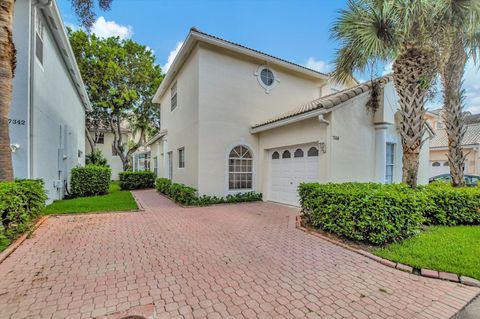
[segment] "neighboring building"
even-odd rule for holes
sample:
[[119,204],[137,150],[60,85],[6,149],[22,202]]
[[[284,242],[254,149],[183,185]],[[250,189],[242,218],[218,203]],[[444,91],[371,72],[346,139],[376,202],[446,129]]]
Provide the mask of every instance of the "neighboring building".
[[[157,169],[159,175],[194,187],[202,194],[225,196],[232,193],[252,191],[262,192],[265,200],[298,205],[297,188],[300,182],[316,181],[323,182],[371,181],[392,183],[401,181],[402,150],[398,130],[396,94],[390,76],[381,78],[380,107],[374,115],[368,112],[366,105],[370,97],[370,83],[358,84],[352,80],[346,87],[333,84],[330,76],[243,46],[192,29],[154,97],[154,102],[160,103],[162,132],[150,146],[150,169]],[[420,183],[428,182],[428,141],[421,153]]]
[[[426,118],[430,125],[435,128],[435,136],[430,143],[430,177],[431,177],[443,174],[449,174],[450,170],[447,156],[448,150],[448,140],[442,116],[443,112],[440,108],[426,112]],[[480,114],[475,114],[467,113],[465,119],[466,131],[462,143],[462,147],[466,156],[464,172],[467,174],[480,175]]]
[[163,153],[162,144],[162,138],[168,133],[165,131],[161,131],[150,139],[140,148],[134,153],[133,158],[133,170],[138,171],[150,171],[154,172],[156,176],[160,177],[159,162],[161,157]]
[[[119,180],[119,174],[123,169],[123,164],[119,156],[115,150],[113,146],[114,138],[114,134],[109,130],[103,129],[101,128],[97,130],[89,130],[89,134],[95,143],[95,148],[101,150],[101,151],[112,171],[112,180]],[[122,125],[120,129],[125,147],[128,143],[133,137],[132,132],[126,125]],[[91,145],[87,141],[86,146],[86,150],[87,154],[91,153]]]
[[91,108],[89,100],[55,1],[45,0],[16,0],[14,11],[13,39],[17,50],[17,66],[13,83],[13,99],[9,118],[11,143],[14,172],[15,178],[40,178],[44,180],[49,201],[62,198],[65,194],[71,168],[84,164],[85,148],[85,110]]

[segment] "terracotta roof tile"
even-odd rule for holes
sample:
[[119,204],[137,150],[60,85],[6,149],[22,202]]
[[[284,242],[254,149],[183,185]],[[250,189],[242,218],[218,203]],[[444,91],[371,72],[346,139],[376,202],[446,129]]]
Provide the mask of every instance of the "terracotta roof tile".
[[[465,135],[462,142],[462,145],[469,145],[480,144],[480,124],[479,123],[475,124],[471,124],[466,126],[466,130]],[[447,135],[445,129],[436,129],[436,134],[432,139],[430,143],[430,148],[437,148],[448,147],[448,140]]]

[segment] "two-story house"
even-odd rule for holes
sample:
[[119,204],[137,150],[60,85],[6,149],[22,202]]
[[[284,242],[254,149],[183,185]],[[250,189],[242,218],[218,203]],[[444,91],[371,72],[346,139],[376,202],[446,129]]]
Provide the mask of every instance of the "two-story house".
[[9,119],[12,155],[15,178],[38,178],[44,180],[49,201],[62,198],[65,194],[71,168],[75,166],[84,164],[85,152],[85,111],[91,108],[90,103],[55,0],[16,0],[14,10],[13,38],[17,51],[17,66],[13,83],[13,99]]
[[[373,181],[390,183],[401,181],[402,150],[398,131],[397,100],[391,77],[379,78],[381,86],[379,109],[374,113],[368,111],[366,105],[370,98],[371,83],[359,84],[353,80],[345,86],[336,85],[328,75],[199,31],[192,28],[154,97],[154,102],[160,104],[162,133],[154,141],[156,152],[158,175],[195,187],[202,194],[225,196],[232,193],[254,191],[263,193],[265,200],[298,205],[297,186],[302,182],[315,181],[322,182]],[[428,182],[428,145],[422,152],[420,182]]]

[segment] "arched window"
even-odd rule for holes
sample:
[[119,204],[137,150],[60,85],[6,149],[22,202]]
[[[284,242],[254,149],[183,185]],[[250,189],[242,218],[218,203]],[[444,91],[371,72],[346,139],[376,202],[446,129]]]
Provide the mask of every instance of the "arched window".
[[229,190],[248,190],[252,189],[253,173],[253,158],[252,154],[248,148],[244,146],[240,145],[233,148],[229,154]]
[[442,165],[438,162],[433,162],[432,165],[432,167],[438,167]]
[[280,157],[279,153],[276,151],[272,154],[272,159],[275,159],[273,160],[278,159],[280,158]]
[[318,148],[314,147],[311,147],[308,151],[307,153],[308,157],[312,157],[319,156],[319,152]]
[[287,150],[285,150],[282,154],[282,158],[284,159],[289,158],[291,158],[291,153]]
[[444,162],[443,166],[449,166],[449,162],[447,161],[445,162]]
[[294,153],[294,157],[297,158],[299,158],[304,157],[304,153],[302,149],[297,149]]

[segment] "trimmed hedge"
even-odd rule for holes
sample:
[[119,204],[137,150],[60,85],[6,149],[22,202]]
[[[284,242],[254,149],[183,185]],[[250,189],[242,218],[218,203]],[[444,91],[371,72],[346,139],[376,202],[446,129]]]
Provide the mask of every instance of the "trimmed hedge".
[[154,188],[155,184],[155,179],[156,177],[154,173],[149,171],[132,172],[132,171],[119,172],[120,186],[122,190],[132,190],[139,189]]
[[45,206],[45,202],[47,198],[44,188],[43,180],[17,180],[13,182],[0,182],[0,216],[1,220],[0,227],[0,247],[5,247],[20,234],[26,231],[40,214]]
[[180,204],[194,206],[205,206],[214,204],[227,203],[245,202],[258,201],[262,200],[262,194],[251,192],[241,193],[229,195],[225,197],[209,196],[204,195],[199,197],[195,188],[181,184],[173,183],[170,179],[164,178],[159,178],[156,182],[156,188],[159,192],[168,196]]
[[299,192],[303,215],[311,225],[350,239],[378,245],[401,240],[419,233],[422,224],[425,220],[423,216],[423,209],[428,203],[428,199],[420,193],[418,194],[413,190],[403,185],[387,185],[367,183],[324,184],[312,183],[304,183],[299,186]]
[[87,165],[84,167],[77,167],[72,169],[71,174],[71,178],[70,197],[87,197],[92,196],[103,195],[108,193],[109,185],[111,178],[111,170],[109,167],[92,165]]

